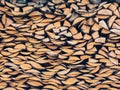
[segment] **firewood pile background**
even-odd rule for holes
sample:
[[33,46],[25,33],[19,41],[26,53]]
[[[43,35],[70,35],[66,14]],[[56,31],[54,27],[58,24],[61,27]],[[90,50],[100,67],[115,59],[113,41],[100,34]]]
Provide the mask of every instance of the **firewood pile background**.
[[119,0],[72,0],[0,0],[0,90],[120,90],[120,11]]

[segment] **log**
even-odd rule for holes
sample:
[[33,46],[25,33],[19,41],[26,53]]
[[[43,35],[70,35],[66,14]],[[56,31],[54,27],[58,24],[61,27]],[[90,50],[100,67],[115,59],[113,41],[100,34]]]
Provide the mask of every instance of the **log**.
[[8,88],[4,88],[3,90],[15,90],[17,89],[10,87],[6,87]]
[[73,23],[72,25],[78,24],[79,23],[86,18],[82,17],[78,17],[80,18],[76,18]]
[[27,82],[29,85],[37,87],[43,85],[39,82],[34,80],[28,80]]
[[77,39],[82,39],[83,37],[81,33],[79,33],[72,36],[74,37],[72,38]]
[[120,30],[118,29],[111,29],[110,31],[118,35],[120,35]]
[[100,25],[104,28],[108,30],[108,27],[104,20],[102,20],[99,22],[99,26]]
[[112,16],[109,20],[108,23],[109,27],[111,27],[116,18],[116,16]]
[[100,25],[99,26],[96,22],[92,27],[91,29],[95,31],[97,31],[101,28]]
[[99,33],[97,31],[93,33],[92,36],[94,39],[98,38],[99,37]]
[[67,85],[71,85],[77,82],[77,79],[75,78],[70,78],[65,81],[62,81],[62,83]]
[[111,11],[107,9],[103,9],[99,11],[98,10],[98,14],[103,15],[112,15],[112,11]]
[[95,41],[96,42],[105,43],[106,39],[103,37],[98,37],[100,38],[96,38]]
[[31,69],[32,68],[30,64],[21,64],[20,67],[25,70]]
[[73,35],[78,33],[77,29],[75,27],[71,27],[70,30]]

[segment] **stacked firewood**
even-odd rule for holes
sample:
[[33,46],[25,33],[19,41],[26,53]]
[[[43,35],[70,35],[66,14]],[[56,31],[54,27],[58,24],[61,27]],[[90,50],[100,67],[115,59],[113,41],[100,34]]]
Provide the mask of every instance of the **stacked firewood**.
[[109,3],[111,2],[102,2],[99,0],[95,3],[91,2],[96,0],[50,0],[34,0],[30,2],[25,2],[28,0],[1,0],[0,3],[0,90],[119,90],[120,88],[120,65],[120,18],[120,8],[118,2]]

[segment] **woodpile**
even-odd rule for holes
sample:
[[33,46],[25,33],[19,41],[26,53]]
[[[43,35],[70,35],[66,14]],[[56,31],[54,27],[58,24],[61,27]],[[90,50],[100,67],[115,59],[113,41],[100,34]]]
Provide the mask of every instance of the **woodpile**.
[[119,81],[120,73],[120,26],[120,10],[119,3],[115,2],[112,3],[108,2],[101,2],[101,0],[54,0],[32,0],[31,2],[27,2],[27,0],[1,0],[0,3],[0,90],[119,90],[120,88],[120,79]]

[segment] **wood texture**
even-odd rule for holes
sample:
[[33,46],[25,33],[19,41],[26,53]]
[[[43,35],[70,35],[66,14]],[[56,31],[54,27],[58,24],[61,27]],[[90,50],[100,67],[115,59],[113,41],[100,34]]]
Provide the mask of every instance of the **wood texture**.
[[0,90],[119,90],[120,88],[120,65],[120,17],[120,10],[119,1],[113,2],[110,0],[105,2],[104,0],[0,0]]

